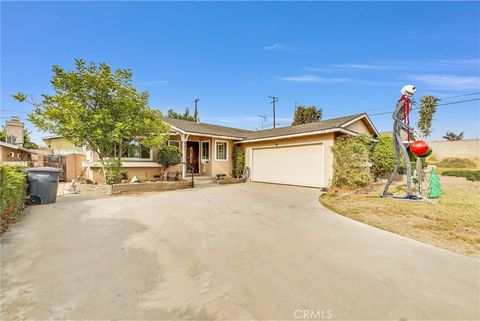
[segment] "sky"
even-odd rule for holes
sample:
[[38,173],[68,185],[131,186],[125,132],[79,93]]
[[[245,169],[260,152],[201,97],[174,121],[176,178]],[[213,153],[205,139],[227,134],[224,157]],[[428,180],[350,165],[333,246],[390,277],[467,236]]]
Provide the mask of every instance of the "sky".
[[[280,127],[290,125],[296,104],[323,108],[323,119],[364,112],[368,112],[378,131],[389,131],[392,126],[391,114],[372,115],[392,111],[404,85],[413,84],[417,87],[416,100],[425,95],[436,95],[446,103],[480,98],[480,3],[474,2],[155,2],[1,2],[1,82],[0,119],[2,123],[14,114],[23,119],[35,142],[42,143],[40,137],[49,134],[40,132],[26,120],[31,105],[16,103],[10,95],[20,91],[33,96],[38,101],[43,93],[51,93],[52,64],[73,70],[74,58],[106,63],[115,68],[130,68],[133,73],[133,83],[140,90],[150,92],[150,106],[166,111],[171,108],[178,111],[193,107],[193,99],[199,98],[199,115],[202,122],[255,130],[262,127],[261,115],[267,115],[266,127],[272,126],[272,107],[269,96],[279,97],[276,107],[276,120]],[[478,138],[480,134],[480,100],[440,106],[434,117],[432,139],[441,139],[446,131],[465,132],[465,138]],[[413,125],[418,115],[414,112],[411,118]],[[469,94],[455,99],[449,97]]]

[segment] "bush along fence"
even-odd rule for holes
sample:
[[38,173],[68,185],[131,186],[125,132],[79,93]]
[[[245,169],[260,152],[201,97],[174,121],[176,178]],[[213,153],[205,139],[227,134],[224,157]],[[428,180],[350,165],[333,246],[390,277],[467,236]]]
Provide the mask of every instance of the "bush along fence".
[[23,167],[17,166],[0,165],[0,179],[1,183],[0,196],[0,208],[1,212],[0,225],[0,235],[4,233],[8,228],[9,224],[15,223],[21,215],[25,206],[26,184],[25,174],[23,171]]

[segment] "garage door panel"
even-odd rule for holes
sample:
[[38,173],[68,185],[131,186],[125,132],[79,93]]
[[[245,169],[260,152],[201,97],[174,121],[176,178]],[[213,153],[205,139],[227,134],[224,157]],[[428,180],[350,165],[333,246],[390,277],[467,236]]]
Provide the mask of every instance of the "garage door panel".
[[252,154],[252,181],[284,184],[317,187],[324,187],[323,173],[324,169],[324,153],[322,144],[316,144],[314,145],[309,145],[267,148],[253,149]]

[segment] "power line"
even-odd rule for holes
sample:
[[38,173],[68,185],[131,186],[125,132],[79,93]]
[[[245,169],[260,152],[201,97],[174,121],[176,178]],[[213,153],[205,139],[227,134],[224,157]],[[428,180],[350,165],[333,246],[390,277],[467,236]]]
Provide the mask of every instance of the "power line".
[[439,98],[442,100],[446,100],[456,98],[463,97],[467,96],[476,95],[480,94],[480,92],[473,92],[475,93],[470,93],[464,94],[453,96],[443,98]]
[[[474,101],[480,100],[480,98],[475,98],[473,99],[464,100],[460,101],[452,102],[448,103],[438,104],[437,107],[442,106],[457,104],[462,103]],[[393,111],[389,111],[387,112],[383,112],[379,113],[369,114],[369,116],[374,116],[387,114],[391,114],[392,112]],[[420,107],[415,107],[411,109],[414,110],[420,109],[418,108]]]

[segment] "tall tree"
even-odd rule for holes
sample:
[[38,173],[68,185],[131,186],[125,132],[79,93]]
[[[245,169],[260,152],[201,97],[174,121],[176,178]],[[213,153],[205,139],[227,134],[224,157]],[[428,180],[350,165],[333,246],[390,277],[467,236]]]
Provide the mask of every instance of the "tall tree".
[[320,121],[322,118],[323,112],[322,108],[318,108],[315,106],[311,106],[307,107],[300,105],[296,107],[293,120],[292,125],[297,125],[311,123]]
[[195,116],[190,115],[190,112],[188,106],[183,114],[176,112],[173,109],[169,109],[167,112],[167,117],[176,119],[180,119],[190,121],[195,121]]
[[35,109],[28,117],[31,122],[43,131],[62,136],[76,145],[87,144],[98,156],[106,180],[106,174],[105,166],[107,159],[115,157],[119,160],[132,139],[136,139],[144,145],[148,147],[158,146],[164,143],[168,134],[168,126],[162,120],[162,115],[160,111],[148,108],[148,92],[139,92],[131,85],[132,73],[129,69],[117,69],[113,72],[111,67],[104,63],[97,64],[92,62],[88,65],[81,59],[75,61],[75,70],[66,70],[56,65],[52,66],[53,74],[51,81],[54,90],[54,94],[43,94],[40,102],[28,101],[26,95],[22,93],[14,94],[14,98],[21,102],[27,101],[33,105]]
[[420,98],[420,104],[418,114],[419,112],[419,117],[417,122],[417,126],[423,135],[423,136],[428,137],[431,133],[431,128],[433,117],[436,111],[438,103],[441,100],[433,96],[424,96]]
[[447,131],[443,138],[447,140],[452,141],[462,140],[464,136],[464,132],[463,131],[458,134],[456,134],[453,132],[451,132]]
[[[31,132],[30,132],[26,129],[24,129],[23,132],[24,138],[24,142],[23,147],[29,149],[38,149],[38,145],[36,143],[32,142],[30,136]],[[5,142],[6,142],[6,129],[4,125],[2,128],[2,130],[0,130],[0,141]]]

